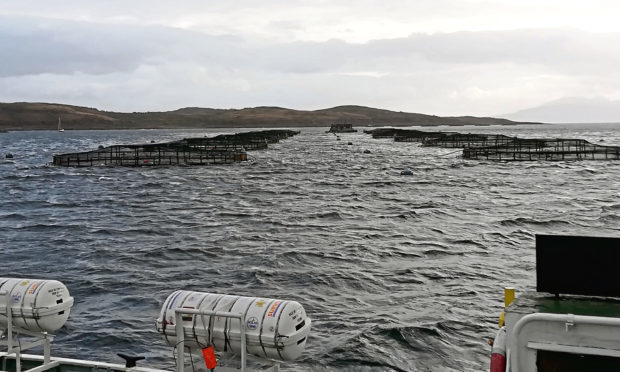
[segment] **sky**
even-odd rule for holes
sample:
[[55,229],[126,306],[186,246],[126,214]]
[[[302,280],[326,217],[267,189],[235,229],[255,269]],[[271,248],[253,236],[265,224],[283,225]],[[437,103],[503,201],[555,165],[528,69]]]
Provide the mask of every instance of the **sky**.
[[620,5],[619,1],[527,0],[314,0],[211,1],[207,0],[122,0],[92,1],[63,0],[15,1],[0,0],[0,102],[57,102],[117,111],[162,111],[191,106],[221,108],[272,106],[311,110],[351,104],[445,116],[452,115],[499,116],[569,97],[620,100]]

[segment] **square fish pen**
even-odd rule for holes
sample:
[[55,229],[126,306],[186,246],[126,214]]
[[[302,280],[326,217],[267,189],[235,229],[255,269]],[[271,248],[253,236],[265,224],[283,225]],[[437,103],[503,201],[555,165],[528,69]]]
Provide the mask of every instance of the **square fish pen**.
[[206,165],[227,164],[247,160],[247,154],[243,151],[233,151],[217,149],[206,150],[198,149],[178,143],[168,143],[164,144],[126,145],[115,145],[85,152],[54,155],[53,164],[58,166],[77,167],[106,166],[132,166],[136,167],[145,166],[180,165]]
[[213,137],[195,138],[186,138],[177,142],[188,146],[193,149],[202,150],[222,150],[231,151],[258,150],[267,149],[269,144],[274,144],[279,142],[280,140],[289,138],[300,133],[299,131],[285,130],[265,130],[261,131],[246,132],[234,134],[224,134]]
[[412,129],[386,128],[377,128],[370,130],[364,130],[364,134],[369,134],[375,139],[389,138],[394,139],[395,142],[424,142],[424,140],[431,139],[446,134],[442,132],[438,132],[424,131]]
[[533,161],[544,160],[548,161],[567,160],[620,160],[620,146],[606,146],[593,144],[583,139],[513,139],[512,141],[501,145],[481,147],[466,147],[463,151],[463,158],[475,160],[516,161]]
[[149,166],[172,165],[204,165],[227,164],[248,160],[246,150],[255,150],[266,149],[269,143],[276,143],[281,139],[285,139],[300,133],[299,131],[285,130],[265,130],[212,137],[196,138],[186,138],[181,140],[158,144],[122,145],[116,145],[100,148],[92,151],[54,155],[53,164],[59,166],[79,167],[96,166]]
[[193,150],[208,151],[218,150],[223,151],[234,151],[257,150],[267,149],[268,145],[265,141],[253,143],[247,142],[243,142],[228,138],[217,138],[220,136],[212,138],[188,138],[175,142],[183,145]]
[[438,132],[434,132],[415,130],[399,130],[394,133],[394,142],[418,142],[425,143],[436,139],[446,135],[446,133]]
[[516,137],[512,137],[496,134],[477,134],[467,133],[467,134],[452,132],[438,132],[435,138],[431,138],[423,142],[423,146],[433,147],[456,148],[462,147],[466,148],[473,147],[492,147],[503,146],[511,143],[516,140]]
[[228,135],[220,135],[212,138],[215,140],[221,140],[232,141],[240,143],[267,143],[272,144],[277,143],[281,140],[294,136],[301,132],[298,131],[275,129],[273,130],[269,130],[245,132]]
[[377,129],[366,130],[362,131],[366,134],[369,134],[375,139],[389,138],[393,138],[395,134],[400,129],[392,128],[375,128]]

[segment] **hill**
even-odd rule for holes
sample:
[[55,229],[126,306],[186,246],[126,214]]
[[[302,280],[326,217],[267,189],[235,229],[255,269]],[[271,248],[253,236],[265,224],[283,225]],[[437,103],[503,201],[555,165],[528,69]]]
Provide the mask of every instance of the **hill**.
[[471,117],[443,117],[413,113],[397,112],[360,106],[340,106],[332,108],[312,111],[295,110],[278,107],[261,107],[238,109],[217,109],[189,107],[167,112],[143,112],[125,113],[101,111],[94,108],[48,103],[0,103],[0,130],[56,130],[58,118],[62,118],[63,128],[70,130],[83,129],[153,129],[239,127],[283,127],[328,126],[334,123],[350,123],[356,126],[408,126],[415,125],[424,126],[447,125],[451,126],[474,125],[500,125],[523,124],[504,119]]

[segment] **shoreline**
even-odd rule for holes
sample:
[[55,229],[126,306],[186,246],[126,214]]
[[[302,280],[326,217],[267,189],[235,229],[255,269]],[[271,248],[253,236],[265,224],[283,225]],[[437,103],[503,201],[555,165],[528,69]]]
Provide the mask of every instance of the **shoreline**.
[[[322,125],[295,125],[251,126],[247,125],[229,126],[215,126],[201,127],[189,126],[153,127],[144,127],[104,128],[99,127],[83,128],[64,128],[64,132],[71,131],[110,131],[125,130],[129,131],[136,130],[199,130],[222,129],[258,129],[301,128],[329,128],[330,124]],[[400,128],[415,127],[426,128],[449,127],[459,128],[460,127],[493,127],[491,126],[507,127],[525,125],[545,125],[551,123],[526,123],[504,124],[488,124],[431,124],[427,125],[415,124],[397,124],[353,126],[353,128],[372,128],[391,127]],[[0,133],[35,131],[57,131],[57,128],[7,128],[0,129]],[[575,124],[589,124],[587,123],[572,123]]]

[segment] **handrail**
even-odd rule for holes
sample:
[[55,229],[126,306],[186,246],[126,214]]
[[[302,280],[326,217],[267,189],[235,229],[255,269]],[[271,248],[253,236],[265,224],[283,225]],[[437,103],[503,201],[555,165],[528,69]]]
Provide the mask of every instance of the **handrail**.
[[[568,314],[536,313],[532,313],[524,316],[517,321],[512,331],[512,338],[518,341],[523,330],[528,324],[539,321],[562,323],[566,324],[566,330],[577,324],[584,324],[620,327],[620,318],[603,317]],[[516,370],[518,370],[519,356],[520,349],[518,344],[516,344],[512,353],[511,358],[516,365]]]

